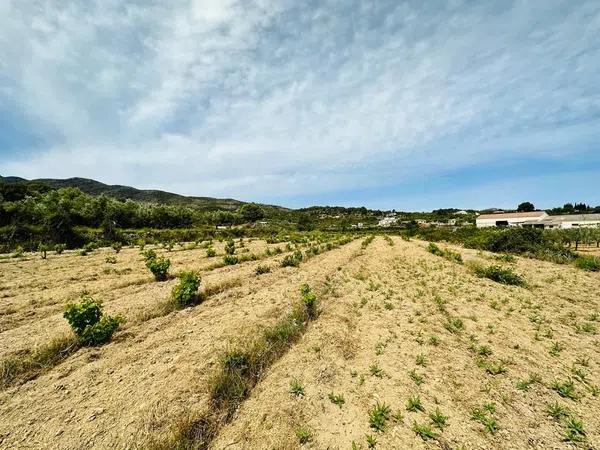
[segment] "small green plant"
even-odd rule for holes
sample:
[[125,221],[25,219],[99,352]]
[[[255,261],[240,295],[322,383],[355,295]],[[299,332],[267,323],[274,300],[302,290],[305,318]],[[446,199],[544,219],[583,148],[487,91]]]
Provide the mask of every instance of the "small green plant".
[[153,260],[157,258],[157,256],[156,252],[152,249],[147,249],[149,250],[143,250],[142,249],[141,254],[147,264],[150,260]]
[[115,264],[117,263],[117,259],[113,256],[109,256],[105,258],[105,262],[109,264]]
[[485,345],[483,345],[477,348],[477,353],[479,356],[486,357],[491,355],[492,354],[492,350],[489,346]]
[[564,348],[561,343],[554,341],[549,351],[549,353],[553,356],[558,356],[560,353]]
[[206,257],[212,257],[216,256],[216,250],[212,247],[208,247],[206,250]]
[[484,430],[491,434],[495,434],[499,427],[496,419],[492,416],[495,411],[495,406],[492,402],[487,404],[482,408],[484,409],[476,408],[471,411],[471,419],[480,423],[484,426]]
[[24,255],[24,251],[23,247],[19,246],[17,246],[11,256],[13,258],[18,258],[23,256]]
[[423,408],[419,395],[415,395],[410,397],[409,398],[406,403],[406,409],[411,412],[424,411],[424,406]]
[[560,420],[563,418],[568,416],[568,412],[566,408],[558,403],[559,402],[555,402],[548,405],[546,410],[548,414],[549,415],[556,420]]
[[369,449],[373,449],[376,448],[378,442],[375,436],[368,434],[364,437],[366,438],[367,445]]
[[121,251],[122,247],[122,243],[120,242],[113,242],[111,246],[115,253],[119,253]]
[[311,320],[316,317],[318,313],[317,308],[317,299],[315,294],[311,290],[310,286],[306,283],[301,285],[300,290],[302,298],[303,305],[306,313]]
[[570,417],[566,419],[564,424],[565,428],[565,433],[562,440],[569,442],[584,442],[586,439],[586,432],[584,431],[584,427],[583,422],[579,419],[575,417]]
[[303,387],[298,379],[295,378],[291,380],[290,385],[290,393],[298,397],[306,395]]
[[369,371],[371,375],[380,378],[382,378],[384,374],[383,370],[376,365],[378,364],[374,364],[369,367]]
[[305,426],[299,426],[296,430],[296,435],[300,444],[305,444],[309,442],[312,438],[312,432]]
[[415,421],[413,424],[413,431],[420,437],[424,440],[435,439],[438,437],[438,434],[433,431],[432,427],[428,424],[419,424]]
[[426,358],[424,354],[418,354],[416,358],[416,363],[418,366],[425,367],[427,366],[427,363]]
[[101,302],[94,299],[87,295],[83,295],[80,303],[69,303],[65,306],[64,317],[69,323],[76,335],[81,345],[88,346],[95,346],[107,343],[123,321],[123,317],[117,316],[113,317],[103,314]]
[[156,281],[165,281],[168,276],[168,270],[171,264],[170,260],[165,258],[161,256],[162,257],[157,257],[146,260],[146,265],[153,275]]
[[332,391],[328,396],[329,400],[334,404],[341,408],[345,402],[344,396],[341,394],[334,394]]
[[56,244],[54,247],[54,249],[57,255],[59,255],[63,253],[66,248],[66,245],[64,244]]
[[434,411],[429,414],[429,417],[433,426],[437,428],[442,429],[446,427],[447,423],[448,417],[443,414],[439,409],[440,408],[436,408]]
[[411,370],[409,373],[409,377],[414,381],[417,386],[419,386],[423,384],[425,382],[424,379],[423,375],[422,375],[418,373],[414,370]]
[[450,332],[454,334],[460,333],[464,328],[464,324],[461,318],[448,318],[447,319],[446,323],[444,323],[444,327]]
[[198,302],[199,298],[198,290],[200,285],[200,276],[195,272],[192,271],[188,272],[182,272],[178,275],[179,283],[173,287],[171,295],[173,301],[178,308],[182,308],[193,305]]
[[269,273],[271,272],[271,268],[268,266],[262,265],[260,265],[256,267],[255,272],[257,276],[260,275],[264,274]]
[[429,339],[429,344],[433,346],[439,346],[440,342],[440,338],[438,336],[432,335]]
[[391,408],[386,404],[377,402],[375,406],[369,411],[369,424],[371,428],[377,431],[384,431],[386,423],[389,418],[391,412]]
[[563,382],[557,380],[552,383],[551,388],[558,393],[561,397],[566,398],[573,400],[577,400],[579,397],[576,393],[574,383],[572,379],[568,379]]
[[238,264],[239,260],[237,256],[235,255],[230,254],[226,254],[223,258],[223,263],[226,265],[234,265]]

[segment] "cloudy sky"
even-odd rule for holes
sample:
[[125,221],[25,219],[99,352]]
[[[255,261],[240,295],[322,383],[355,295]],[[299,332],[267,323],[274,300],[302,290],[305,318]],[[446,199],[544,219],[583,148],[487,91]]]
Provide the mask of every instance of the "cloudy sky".
[[168,1],[72,0],[1,0],[0,5],[0,174],[27,177],[88,177],[112,184],[161,189],[184,194],[229,197],[294,206],[318,204],[363,205],[380,208],[421,209],[448,207],[512,206],[525,199],[545,208],[568,201],[600,202],[600,0],[399,1],[173,0]]

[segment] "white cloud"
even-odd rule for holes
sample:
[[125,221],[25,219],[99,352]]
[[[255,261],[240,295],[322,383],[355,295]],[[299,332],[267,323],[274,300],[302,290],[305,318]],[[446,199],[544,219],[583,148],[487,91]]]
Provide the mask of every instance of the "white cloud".
[[595,1],[525,1],[466,4],[458,1],[436,6],[428,2],[321,2],[206,0],[162,2],[77,1],[39,0],[31,2],[9,1],[0,8],[0,98],[9,96],[26,110],[31,125],[50,130],[46,149],[27,149],[26,159],[14,153],[0,156],[4,172],[24,176],[86,176],[110,182],[168,189],[193,194],[268,199],[390,185],[469,166],[532,154],[569,157],[600,138],[600,41],[600,5]]

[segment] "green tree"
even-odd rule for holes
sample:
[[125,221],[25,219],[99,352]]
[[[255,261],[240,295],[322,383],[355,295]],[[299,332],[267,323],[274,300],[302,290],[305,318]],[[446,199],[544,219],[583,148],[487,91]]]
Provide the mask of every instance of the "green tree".
[[264,212],[262,208],[258,204],[254,203],[249,203],[244,205],[239,209],[242,219],[246,222],[254,222],[259,220],[264,217]]
[[533,203],[529,202],[523,202],[518,205],[517,211],[520,212],[530,212],[535,210],[535,207]]

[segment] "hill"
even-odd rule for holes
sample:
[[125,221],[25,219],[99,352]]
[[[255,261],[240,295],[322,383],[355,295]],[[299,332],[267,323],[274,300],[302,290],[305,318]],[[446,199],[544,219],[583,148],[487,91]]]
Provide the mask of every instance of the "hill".
[[[177,205],[195,206],[208,210],[234,210],[246,203],[239,200],[227,198],[223,199],[219,198],[207,197],[187,196],[159,190],[144,190],[122,185],[110,185],[91,179],[77,177],[65,179],[55,179],[45,178],[28,180],[23,178],[11,176],[5,177],[0,176],[0,182],[12,184],[18,184],[29,183],[46,186],[52,189],[56,189],[72,187],[77,188],[86,193],[92,195],[105,195],[119,199],[130,199],[135,201]],[[262,205],[267,207],[274,208],[270,205]],[[286,209],[281,207],[273,207],[279,209]]]

